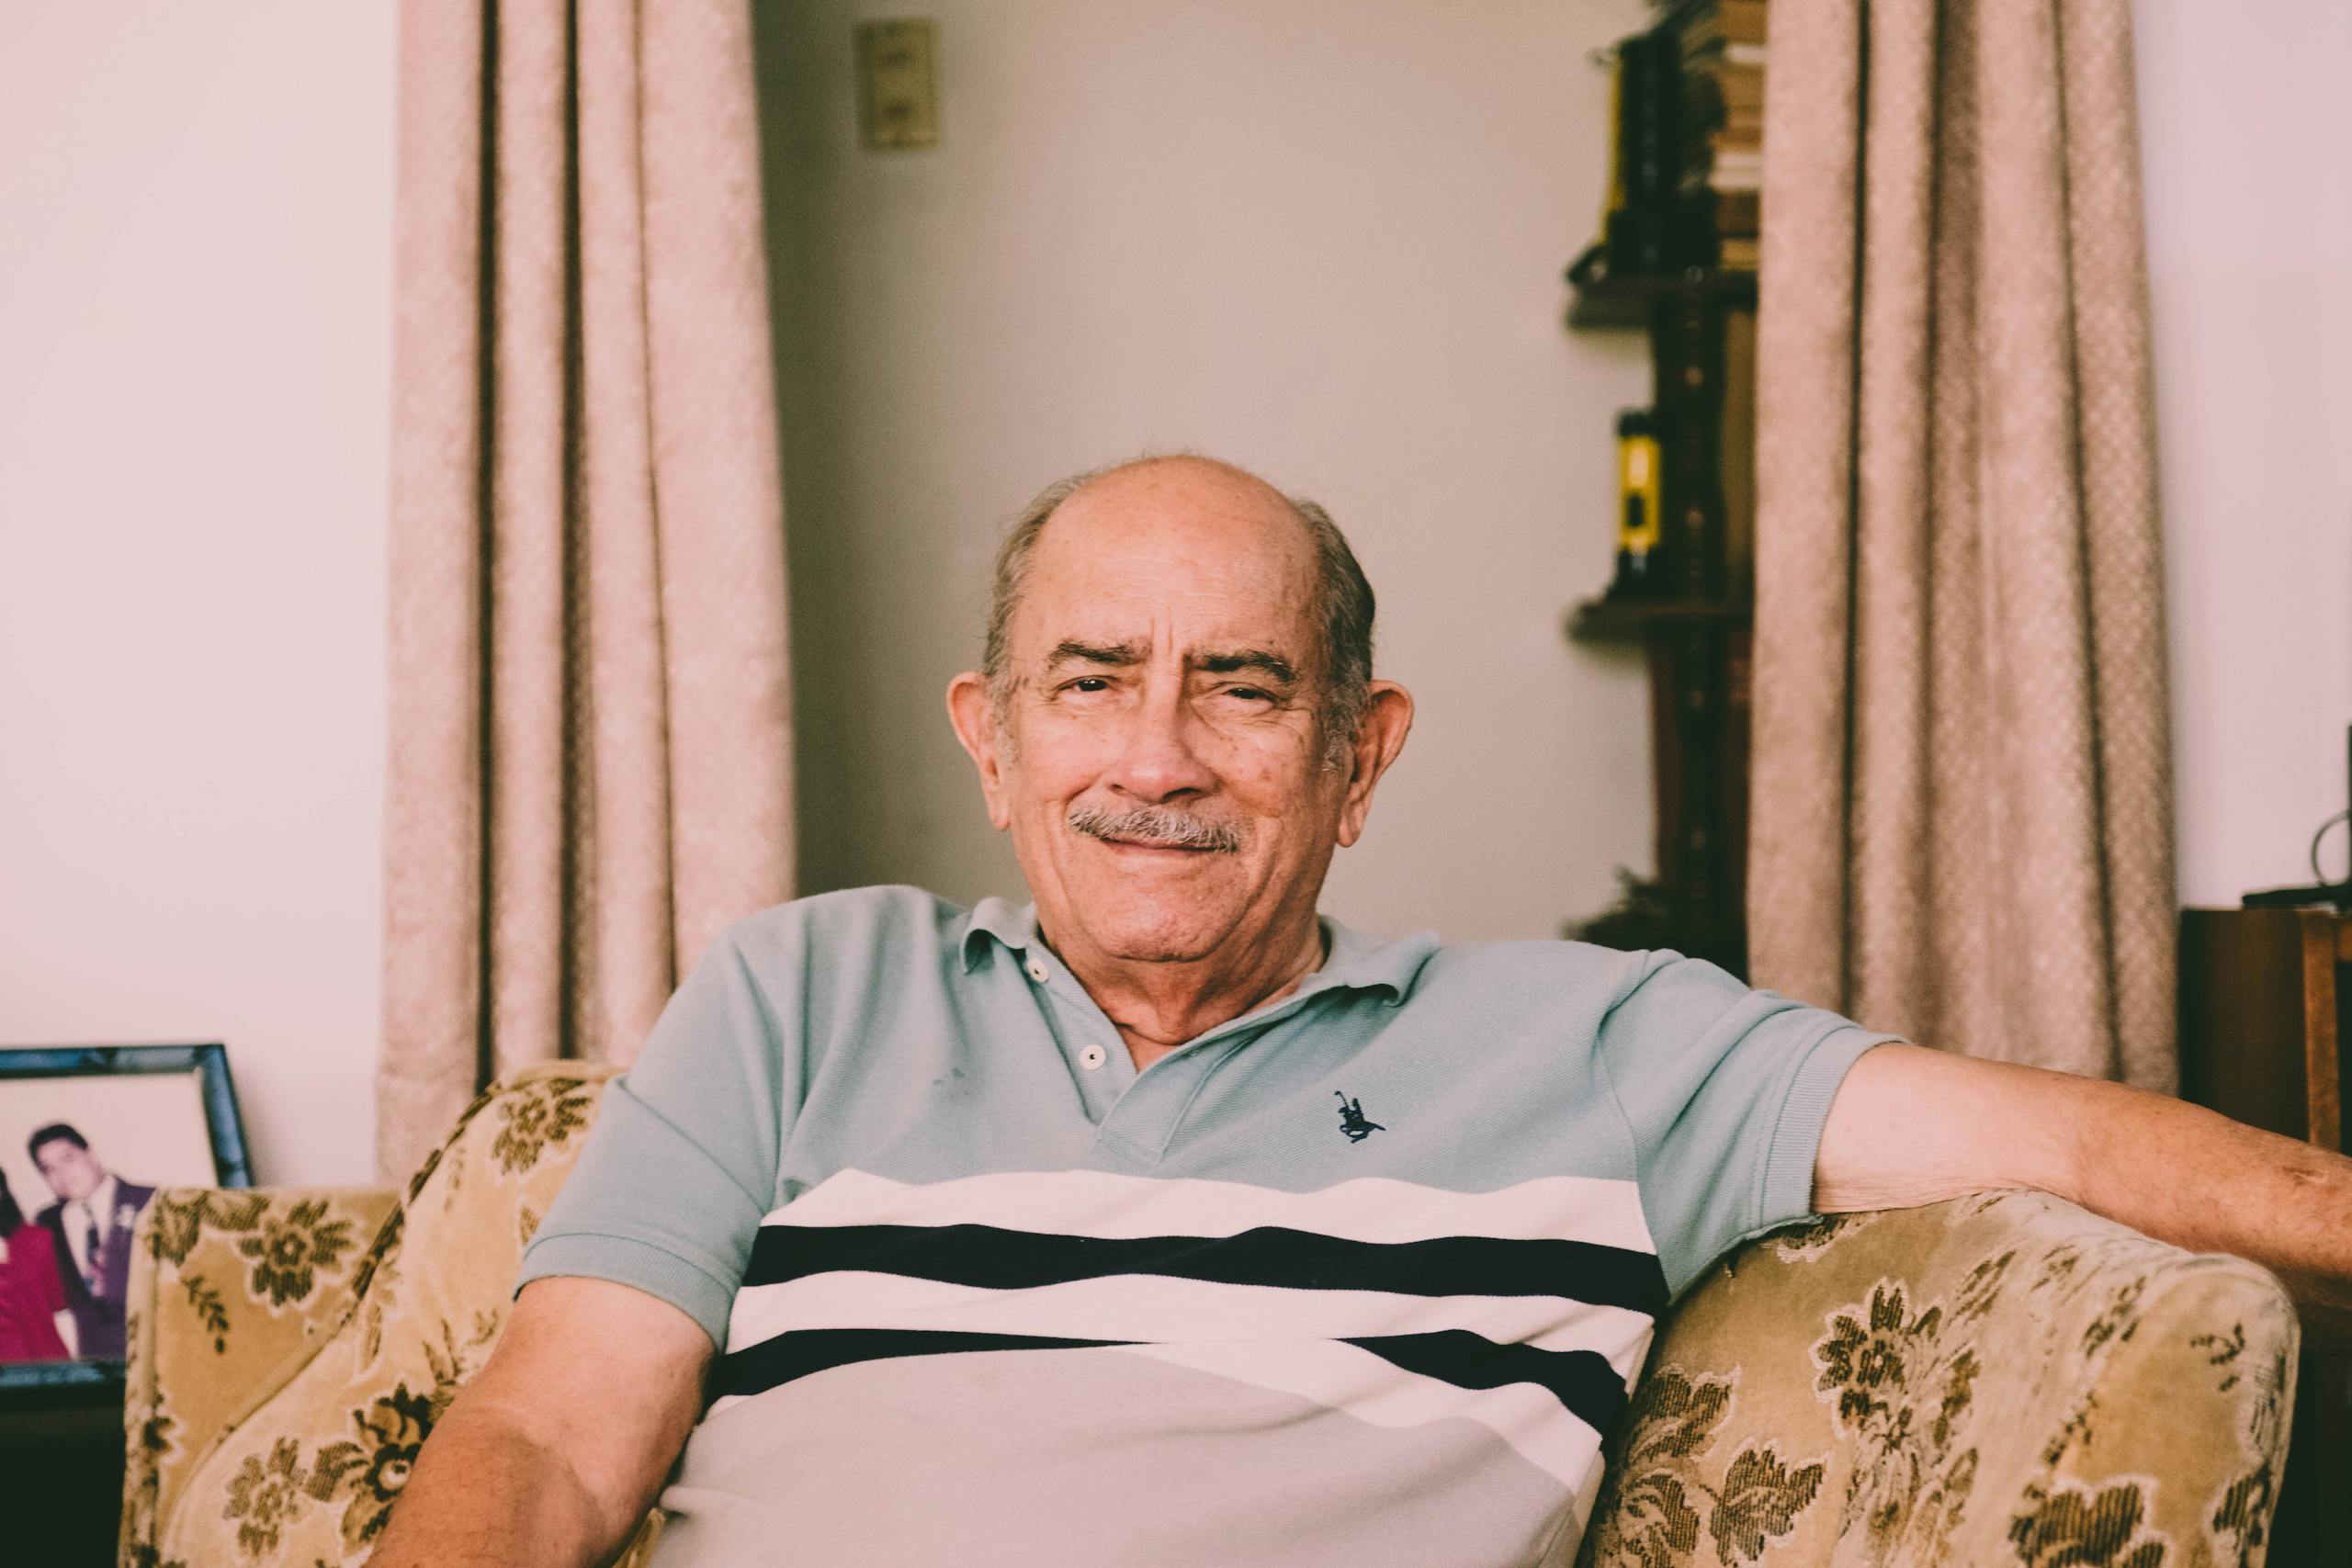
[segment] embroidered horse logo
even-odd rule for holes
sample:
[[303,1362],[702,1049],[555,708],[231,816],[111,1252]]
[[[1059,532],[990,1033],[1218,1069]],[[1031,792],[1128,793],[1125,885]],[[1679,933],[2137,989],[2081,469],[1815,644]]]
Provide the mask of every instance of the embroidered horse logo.
[[1374,1132],[1386,1130],[1384,1125],[1366,1119],[1362,1111],[1360,1100],[1350,1100],[1342,1090],[1334,1090],[1340,1100],[1341,1131],[1351,1143],[1361,1144]]

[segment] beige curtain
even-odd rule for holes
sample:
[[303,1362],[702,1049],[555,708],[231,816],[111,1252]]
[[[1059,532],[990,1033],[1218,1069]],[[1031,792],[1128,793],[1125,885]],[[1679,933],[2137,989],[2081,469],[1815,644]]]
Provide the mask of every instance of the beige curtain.
[[2169,756],[2146,291],[2128,0],[1773,0],[1769,59],[1758,400],[1758,570],[1749,916],[1756,981],[1948,1049],[2170,1088],[2176,1083]]
[[379,1168],[395,1179],[411,1170],[485,1080],[533,1059],[630,1057],[678,978],[722,923],[789,896],[791,843],[783,533],[747,0],[405,0],[401,25],[385,1043],[379,1079]]

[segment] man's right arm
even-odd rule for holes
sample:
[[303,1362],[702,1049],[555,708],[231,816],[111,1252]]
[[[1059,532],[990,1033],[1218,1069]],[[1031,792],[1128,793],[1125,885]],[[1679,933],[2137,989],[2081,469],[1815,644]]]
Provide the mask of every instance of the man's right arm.
[[635,1532],[701,1410],[703,1380],[715,1350],[707,1332],[687,1313],[632,1287],[594,1279],[551,1276],[524,1288],[490,1360],[456,1398],[424,1446],[372,1562],[379,1568],[583,1568],[610,1562]]

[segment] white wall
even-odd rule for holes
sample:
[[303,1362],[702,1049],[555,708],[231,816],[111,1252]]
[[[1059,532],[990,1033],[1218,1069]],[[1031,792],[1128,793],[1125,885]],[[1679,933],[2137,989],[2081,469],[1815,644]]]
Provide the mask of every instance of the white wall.
[[384,543],[390,330],[393,9],[390,0],[245,0],[234,6],[0,0],[0,1044],[226,1040],[262,1179],[367,1179],[379,996]]
[[[2340,5],[2211,6],[2184,0],[2142,0],[2135,6],[2169,579],[2181,896],[2188,904],[2231,906],[2248,888],[2310,882],[2306,851],[2317,825],[2346,806],[2346,726],[2352,721],[2352,184],[2341,168],[2352,142],[2352,8]],[[2321,863],[2331,878],[2346,874],[2344,829],[2329,836]]]
[[1648,400],[1646,356],[1638,337],[1566,334],[1560,270],[1595,229],[1604,176],[1608,80],[1585,56],[1640,20],[1641,6],[1526,0],[932,1],[941,33],[941,146],[927,152],[866,152],[854,140],[851,28],[862,17],[906,14],[900,0],[819,0],[762,12],[782,320],[805,874],[813,887],[909,880],[964,899],[1021,887],[940,710],[948,676],[976,661],[988,558],[1002,525],[1049,479],[1147,448],[1192,447],[1234,459],[1325,502],[1350,534],[1381,599],[1381,671],[1416,690],[1420,718],[1361,846],[1339,857],[1325,907],[1368,929],[1542,937],[1613,899],[1612,866],[1651,862],[1646,709],[1638,661],[1566,644],[1561,613],[1609,575],[1612,411]]

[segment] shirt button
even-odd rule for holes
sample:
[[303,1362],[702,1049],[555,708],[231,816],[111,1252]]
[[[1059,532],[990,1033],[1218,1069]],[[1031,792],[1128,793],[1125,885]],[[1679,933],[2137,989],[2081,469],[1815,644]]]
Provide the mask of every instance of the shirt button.
[[1032,962],[1026,965],[1026,972],[1032,980],[1038,983],[1044,983],[1046,978],[1046,972],[1042,964]]
[[1100,1068],[1106,1061],[1106,1054],[1103,1048],[1097,1044],[1089,1043],[1081,1047],[1078,1056],[1083,1068],[1091,1070]]

